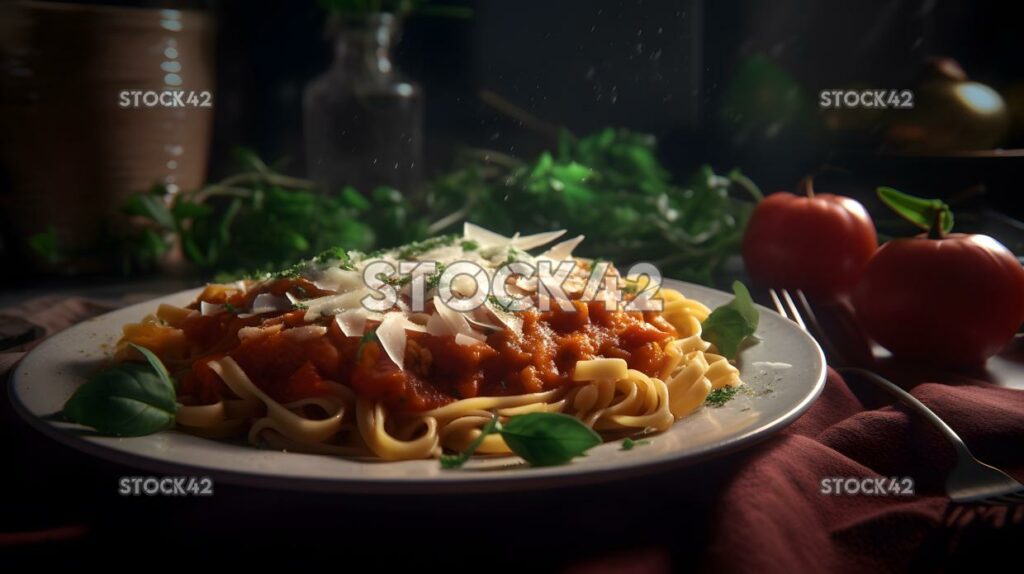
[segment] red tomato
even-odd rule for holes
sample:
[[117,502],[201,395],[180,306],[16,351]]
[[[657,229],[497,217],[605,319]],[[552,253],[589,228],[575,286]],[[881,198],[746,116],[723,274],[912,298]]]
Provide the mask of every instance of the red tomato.
[[945,366],[961,366],[981,363],[1004,347],[1024,320],[1024,269],[1014,255],[996,240],[984,235],[950,234],[940,239],[930,239],[923,235],[913,238],[891,240],[880,248],[870,262],[852,298],[858,320],[866,333],[898,357]]
[[877,236],[872,220],[862,205],[851,198],[829,194],[810,194],[801,197],[784,191],[770,195],[760,202],[749,221],[742,247],[744,262],[749,273],[754,280],[766,286],[803,290],[810,295],[822,298],[832,298],[850,291],[859,279],[865,266],[877,248]]

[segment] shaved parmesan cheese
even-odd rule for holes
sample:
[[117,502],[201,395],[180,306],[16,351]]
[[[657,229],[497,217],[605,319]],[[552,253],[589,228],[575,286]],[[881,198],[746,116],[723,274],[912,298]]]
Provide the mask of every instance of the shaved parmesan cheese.
[[318,272],[314,278],[313,283],[318,289],[340,293],[344,293],[358,289],[363,286],[362,275],[358,271],[344,270],[338,267],[329,267]]
[[465,346],[470,346],[480,344],[481,341],[475,338],[467,336],[461,333],[457,333],[455,337],[455,342],[460,345]]
[[[443,334],[449,336],[454,336],[460,333],[467,336],[474,336],[474,332],[467,319],[466,315],[462,313],[452,309],[443,303],[439,297],[434,298],[435,315],[440,317],[446,326]],[[428,333],[430,328],[428,320]]]
[[266,313],[275,312],[283,312],[292,309],[293,305],[289,300],[267,293],[261,293],[255,297],[252,304],[252,308],[249,313],[239,315],[240,318],[246,318]]
[[225,305],[221,304],[215,304],[209,303],[205,301],[200,301],[200,311],[203,316],[209,316],[218,314],[225,311]]
[[335,316],[335,320],[342,332],[347,337],[361,337],[365,332],[365,328],[367,320],[381,321],[384,317],[384,314],[372,311],[360,307],[345,311]]
[[540,255],[538,259],[549,259],[555,261],[561,261],[570,259],[573,251],[585,238],[582,234],[577,237],[558,243]]
[[338,295],[331,295],[302,302],[307,306],[307,312],[305,316],[305,321],[310,322],[324,315],[332,315],[345,310],[357,308],[362,308],[361,301],[363,297],[370,293],[366,287],[362,288]]
[[522,333],[522,319],[513,313],[505,311],[497,306],[489,300],[485,302],[485,307],[490,313],[492,317],[496,319],[506,328],[516,333]]
[[521,237],[517,234],[510,242],[513,246],[523,250],[528,250],[545,245],[553,241],[566,233],[566,229],[535,234]]
[[474,240],[484,246],[506,245],[510,243],[511,239],[471,223],[465,221],[464,226],[464,238],[468,240]]
[[406,342],[405,323],[407,322],[401,313],[394,312],[392,313],[387,313],[375,332],[377,339],[389,357],[399,369],[404,370],[404,358]]
[[467,320],[472,326],[482,328],[486,330],[501,331],[505,328],[504,327],[495,325],[489,322],[480,320],[475,318],[471,316],[466,316]]
[[335,320],[342,332],[347,337],[360,337],[364,334],[366,321],[367,317],[365,313],[361,313],[359,309],[354,309],[340,313],[335,316]]

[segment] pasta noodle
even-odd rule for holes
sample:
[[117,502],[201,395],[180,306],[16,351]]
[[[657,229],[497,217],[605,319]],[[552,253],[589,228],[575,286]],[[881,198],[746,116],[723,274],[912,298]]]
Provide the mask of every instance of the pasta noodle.
[[[498,309],[458,317],[442,311],[395,314],[396,333],[381,333],[387,320],[381,313],[360,313],[333,308],[320,316],[310,310],[318,297],[338,297],[323,278],[355,271],[338,266],[296,278],[270,278],[238,287],[211,284],[188,309],[162,304],[156,313],[126,327],[116,358],[132,360],[131,342],[151,348],[181,380],[177,421],[180,430],[206,437],[245,436],[250,443],[284,450],[387,460],[421,459],[467,448],[496,413],[501,419],[537,411],[571,414],[606,438],[666,431],[676,421],[699,409],[713,389],[742,385],[737,368],[701,338],[701,325],[711,310],[676,290],[662,288],[654,297],[664,305],[662,311],[601,311],[598,303],[573,301],[575,316],[559,311],[515,314]],[[504,454],[511,452],[498,433],[485,437],[477,453]],[[279,304],[283,293],[291,300],[295,291],[306,294],[306,304]],[[547,337],[548,344],[527,347],[531,337]],[[509,285],[530,293],[530,286],[510,280]],[[260,313],[261,305],[274,305],[274,311]],[[359,300],[349,290],[345,300]]]

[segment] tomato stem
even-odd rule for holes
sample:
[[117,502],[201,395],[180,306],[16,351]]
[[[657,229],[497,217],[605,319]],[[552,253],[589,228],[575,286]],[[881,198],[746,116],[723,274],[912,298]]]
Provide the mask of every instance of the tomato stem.
[[813,176],[809,175],[803,178],[798,185],[798,189],[805,195],[809,198],[814,198],[815,194],[813,186]]
[[943,239],[945,235],[943,228],[943,210],[940,208],[933,208],[932,213],[932,222],[928,232],[928,239]]

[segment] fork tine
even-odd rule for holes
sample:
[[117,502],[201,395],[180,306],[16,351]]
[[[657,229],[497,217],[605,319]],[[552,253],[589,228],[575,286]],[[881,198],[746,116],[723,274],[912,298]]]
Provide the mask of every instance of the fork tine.
[[778,294],[774,288],[769,288],[769,295],[778,313],[784,318],[789,319],[789,315]]
[[813,334],[816,339],[821,345],[834,366],[840,366],[848,364],[847,357],[842,353],[822,326],[818,318],[805,293],[801,290],[797,290],[795,293],[796,300],[803,312],[804,321],[808,324],[810,328],[809,332]]
[[805,323],[802,316],[788,290],[782,288],[781,293],[783,298],[790,312],[790,316],[800,327],[803,331],[808,331],[807,325]]

